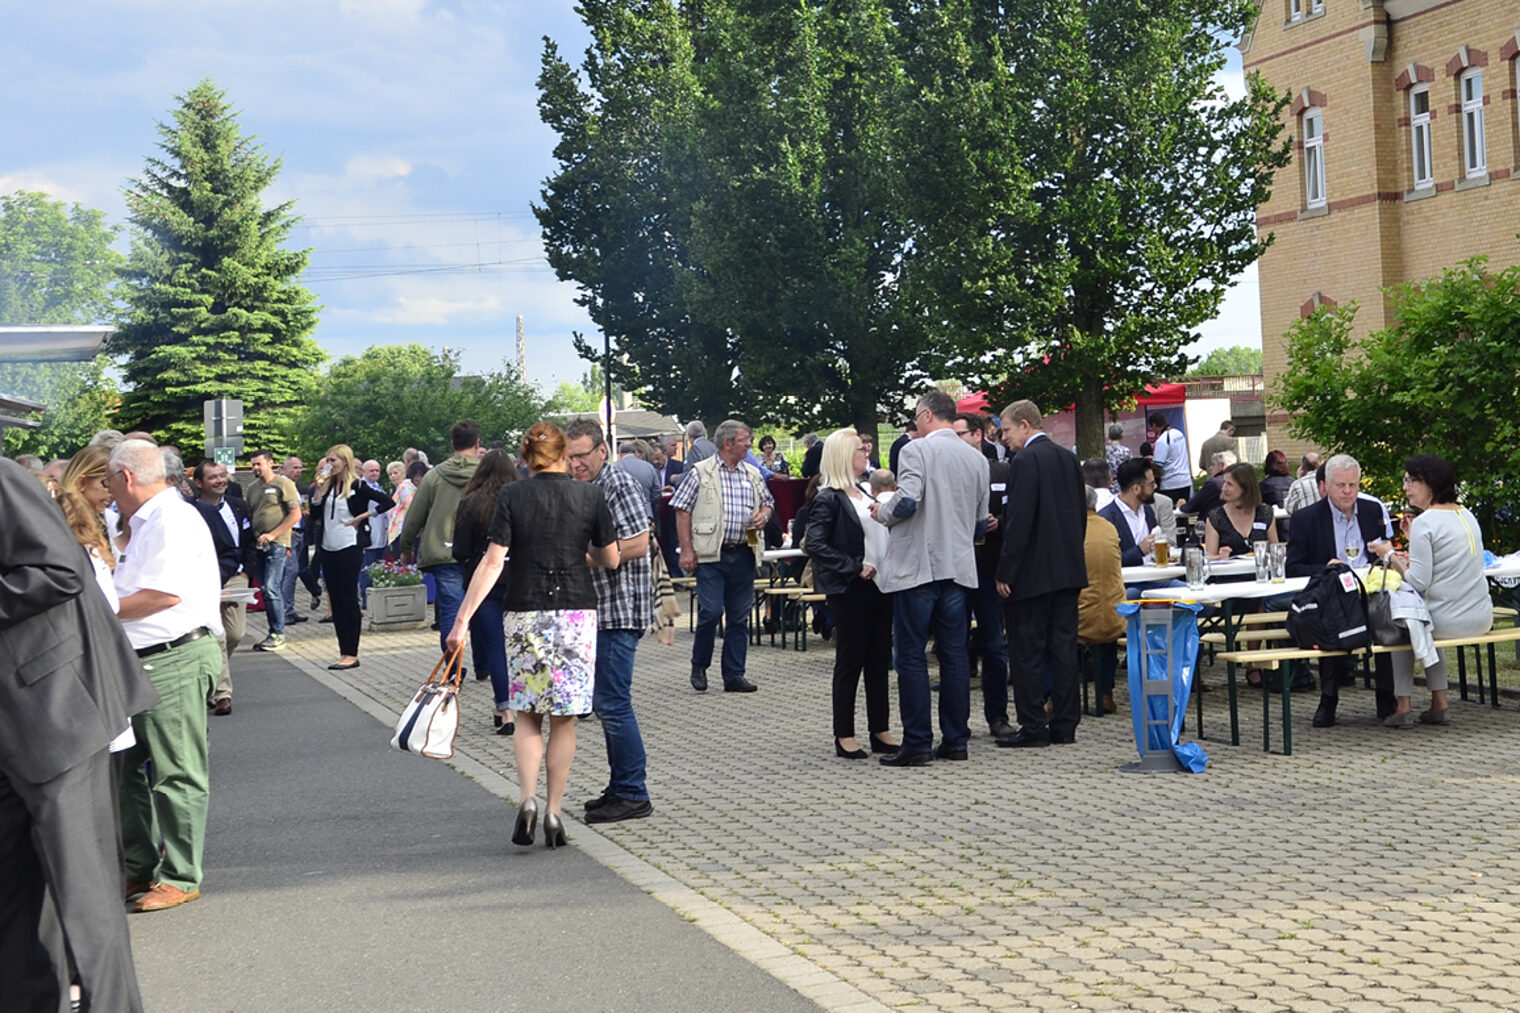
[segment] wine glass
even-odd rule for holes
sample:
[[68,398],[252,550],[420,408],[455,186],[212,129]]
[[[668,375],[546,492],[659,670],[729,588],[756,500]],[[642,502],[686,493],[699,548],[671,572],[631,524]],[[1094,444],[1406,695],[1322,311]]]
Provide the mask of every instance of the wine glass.
[[1344,555],[1349,565],[1355,567],[1357,560],[1361,554],[1363,548],[1359,545],[1347,545],[1344,549]]

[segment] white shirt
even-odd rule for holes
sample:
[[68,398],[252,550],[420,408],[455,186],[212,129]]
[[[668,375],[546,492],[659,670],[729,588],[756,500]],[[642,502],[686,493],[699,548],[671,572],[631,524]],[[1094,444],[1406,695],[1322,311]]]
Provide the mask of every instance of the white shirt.
[[184,502],[176,488],[170,487],[149,499],[127,522],[132,538],[119,558],[113,581],[120,599],[147,588],[180,598],[179,604],[146,617],[122,622],[130,644],[137,650],[175,640],[203,626],[218,636],[222,631],[220,616],[220,573],[210,532],[195,508]]
[[1181,432],[1175,429],[1167,429],[1157,439],[1154,445],[1153,461],[1162,474],[1157,487],[1170,490],[1191,487],[1192,477],[1188,456],[1186,438]]
[[346,497],[334,486],[322,506],[324,513],[322,547],[324,551],[340,551],[357,545],[357,530],[349,523],[354,519],[348,507]]
[[1094,487],[1094,491],[1096,500],[1094,510],[1099,511],[1103,510],[1108,504],[1114,502],[1118,497],[1106,487]]
[[[1114,501],[1119,511],[1128,524],[1133,541],[1137,548],[1146,537],[1150,535],[1151,529],[1146,520],[1143,502],[1137,510],[1132,510],[1125,501],[1115,496]],[[1146,553],[1143,558],[1147,564],[1154,560],[1154,553]]]
[[[369,549],[384,549],[388,543],[389,511],[373,515],[368,522],[370,533]],[[368,486],[377,492],[383,492],[382,486],[375,482],[365,482]]]
[[850,501],[858,514],[864,534],[864,544],[863,563],[879,570],[886,554],[889,540],[888,528],[876,521],[869,513],[874,501],[866,494],[858,498],[851,497]]

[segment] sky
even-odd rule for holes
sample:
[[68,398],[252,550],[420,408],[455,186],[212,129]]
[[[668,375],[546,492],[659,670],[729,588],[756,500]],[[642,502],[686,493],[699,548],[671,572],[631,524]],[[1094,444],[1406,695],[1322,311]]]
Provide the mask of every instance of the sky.
[[[269,201],[292,200],[303,221],[292,242],[314,250],[305,281],[324,308],[314,337],[332,357],[359,353],[371,345],[412,342],[457,350],[467,371],[488,370],[515,356],[516,316],[525,317],[528,379],[548,395],[561,380],[578,380],[588,367],[570,346],[573,331],[599,337],[569,283],[559,282],[547,264],[530,206],[554,168],[554,135],[538,118],[536,80],[545,35],[576,61],[589,39],[569,0],[57,0],[0,0],[0,95],[0,192],[36,190],[103,210],[111,223],[126,224],[122,190],[156,151],[158,123],[169,120],[177,96],[209,76],[238,110],[242,128],[283,164]],[[1204,326],[1193,353],[1238,344],[1261,345],[1255,268],[1232,290],[1218,319]],[[1240,92],[1240,55],[1234,49],[1222,82],[1233,95]]]

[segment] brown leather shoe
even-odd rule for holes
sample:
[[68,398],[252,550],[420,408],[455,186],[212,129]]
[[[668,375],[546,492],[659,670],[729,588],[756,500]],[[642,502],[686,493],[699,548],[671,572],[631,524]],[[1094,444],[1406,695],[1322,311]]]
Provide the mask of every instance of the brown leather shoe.
[[161,910],[182,905],[199,899],[201,893],[198,889],[186,892],[165,883],[158,883],[133,904],[132,910],[137,913]]
[[154,885],[151,881],[126,881],[124,891],[124,899],[130,901],[146,893],[152,889]]
[[217,700],[214,706],[214,714],[220,716],[230,715],[232,711],[232,703],[230,697]]
[[1117,710],[1116,702],[1111,694],[1103,694],[1102,699],[1102,706],[1104,713],[1115,713]]

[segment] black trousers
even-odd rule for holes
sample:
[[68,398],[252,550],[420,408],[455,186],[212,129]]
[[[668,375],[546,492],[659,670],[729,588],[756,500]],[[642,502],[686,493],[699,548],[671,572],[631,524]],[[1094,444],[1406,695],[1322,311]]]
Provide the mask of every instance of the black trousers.
[[[1078,657],[1078,589],[1067,589],[1021,599],[1008,599],[1005,604],[1006,628],[1011,677],[1017,719],[1021,730],[1037,736],[1045,732],[1059,738],[1072,738],[1080,719],[1080,669]],[[1043,669],[1047,653],[1052,667],[1051,714],[1048,719],[1044,711]]]
[[44,883],[48,886],[79,975],[87,1010],[138,1013],[142,1011],[122,898],[123,875],[116,805],[117,793],[110,758],[103,747],[98,753],[43,785],[25,783],[0,770],[0,879],[0,1010],[55,1013],[60,1005],[58,965],[66,959],[64,953],[49,954],[38,938]]
[[360,639],[361,617],[357,582],[363,550],[356,545],[340,550],[321,550],[319,556],[334,618],[334,625],[341,655],[357,657]]
[[863,676],[865,688],[868,731],[879,735],[889,730],[889,706],[888,671],[891,663],[893,610],[891,597],[879,591],[874,582],[855,577],[842,595],[828,595],[827,601],[834,618],[836,653],[832,684],[833,724],[835,738],[855,737],[856,693]]

